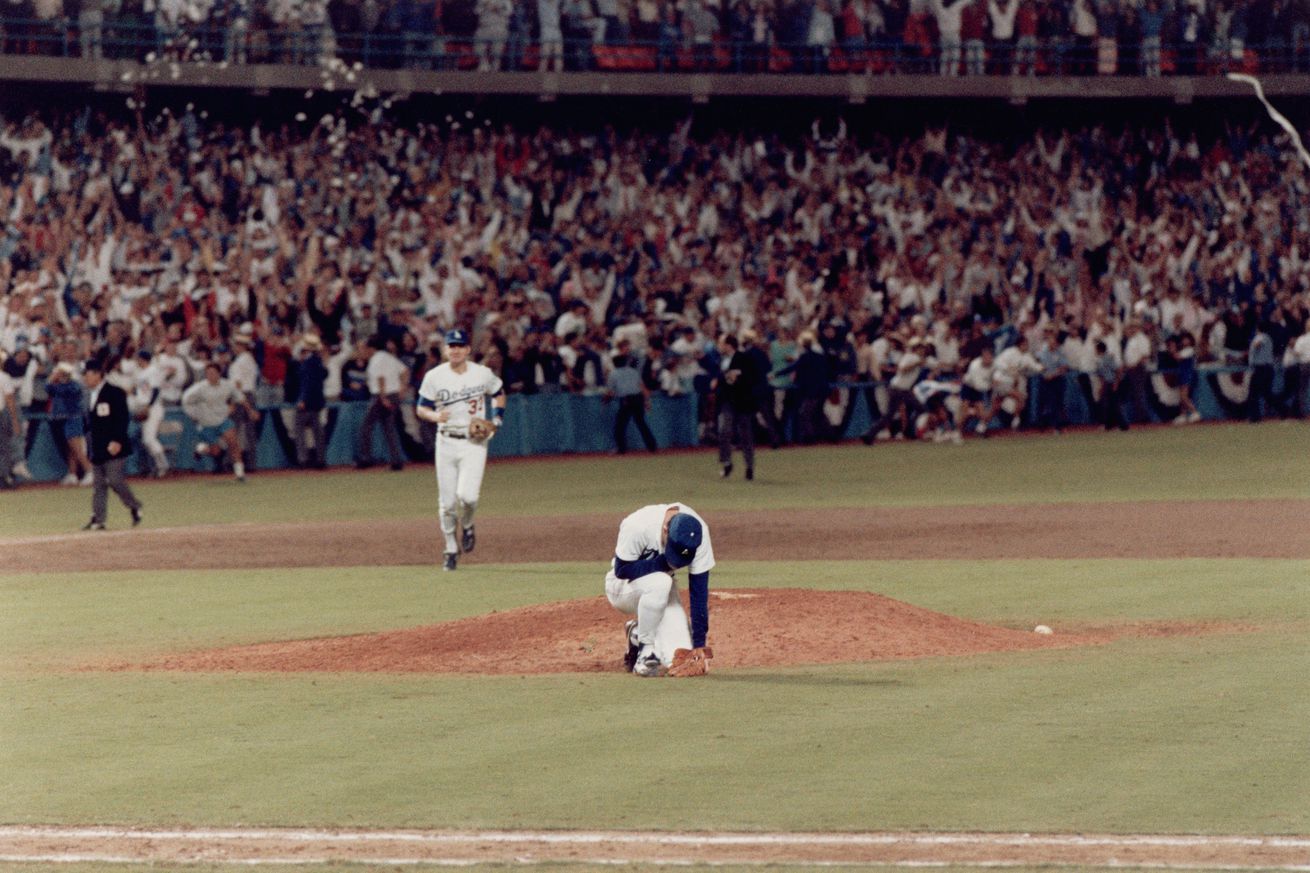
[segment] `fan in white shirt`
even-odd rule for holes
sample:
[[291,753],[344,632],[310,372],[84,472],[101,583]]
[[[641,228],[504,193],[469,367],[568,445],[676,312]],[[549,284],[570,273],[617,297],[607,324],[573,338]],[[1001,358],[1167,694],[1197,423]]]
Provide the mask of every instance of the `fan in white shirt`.
[[1007,348],[996,356],[993,375],[994,405],[999,397],[999,407],[1011,416],[1010,427],[1017,430],[1021,423],[1023,410],[1028,399],[1028,378],[1041,372],[1042,366],[1028,350],[1029,344],[1027,338],[1021,336],[1016,345]]

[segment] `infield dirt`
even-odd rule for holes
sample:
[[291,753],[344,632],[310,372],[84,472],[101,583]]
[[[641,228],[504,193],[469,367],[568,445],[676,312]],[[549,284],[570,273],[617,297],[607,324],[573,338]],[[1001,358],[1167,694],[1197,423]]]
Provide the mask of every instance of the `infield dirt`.
[[[1310,558],[1310,499],[1265,500],[1074,503],[877,508],[841,508],[716,512],[710,518],[717,557],[721,560],[826,560],[1089,558]],[[329,566],[436,565],[442,558],[436,514],[416,519],[199,526],[21,538],[0,542],[0,573]],[[608,562],[620,518],[609,513],[560,517],[484,517],[478,521],[478,550],[461,563],[527,563],[594,559],[601,568]]]

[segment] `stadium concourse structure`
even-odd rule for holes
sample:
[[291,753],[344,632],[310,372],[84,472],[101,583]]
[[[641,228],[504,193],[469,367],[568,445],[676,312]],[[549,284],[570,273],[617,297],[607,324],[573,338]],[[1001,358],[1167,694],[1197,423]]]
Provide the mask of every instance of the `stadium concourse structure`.
[[[781,97],[822,99],[857,104],[880,99],[964,98],[1006,100],[1015,104],[1047,99],[1158,99],[1186,105],[1196,100],[1250,97],[1250,88],[1219,75],[1147,77],[1143,76],[1015,76],[999,75],[948,77],[931,74],[868,75],[862,72],[823,74],[707,71],[647,72],[566,71],[562,72],[342,68],[338,76],[326,73],[333,61],[324,58],[318,65],[267,63],[231,64],[200,59],[184,60],[156,59],[152,52],[147,61],[41,56],[0,55],[0,82],[67,84],[101,91],[130,93],[140,87],[233,89],[263,94],[323,89],[327,80],[335,78],[330,87],[345,91],[368,86],[382,93],[535,97],[546,102],[561,97],[640,97],[685,98],[701,104],[715,98]],[[1273,98],[1310,96],[1310,74],[1282,72],[1260,76],[1266,93]]]

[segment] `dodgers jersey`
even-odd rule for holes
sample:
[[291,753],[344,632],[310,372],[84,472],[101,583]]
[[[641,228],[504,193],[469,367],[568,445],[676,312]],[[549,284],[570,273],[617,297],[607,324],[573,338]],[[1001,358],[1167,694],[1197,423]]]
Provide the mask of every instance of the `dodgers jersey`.
[[469,361],[463,374],[454,372],[449,362],[443,363],[425,373],[418,392],[418,405],[438,410],[447,409],[451,413],[449,420],[440,426],[443,431],[466,432],[472,418],[487,418],[487,397],[501,393],[503,386],[502,380],[486,366]]
[[694,575],[706,573],[715,566],[715,562],[708,525],[696,512],[685,504],[656,504],[643,507],[628,515],[621,523],[614,556],[626,561],[643,560],[663,555],[662,532],[665,514],[670,507],[676,507],[678,512],[688,514],[700,521],[703,533],[703,539],[688,568],[690,574]]
[[132,407],[139,410],[147,408],[160,399],[165,380],[163,372],[152,363],[143,368],[139,367],[133,376]]

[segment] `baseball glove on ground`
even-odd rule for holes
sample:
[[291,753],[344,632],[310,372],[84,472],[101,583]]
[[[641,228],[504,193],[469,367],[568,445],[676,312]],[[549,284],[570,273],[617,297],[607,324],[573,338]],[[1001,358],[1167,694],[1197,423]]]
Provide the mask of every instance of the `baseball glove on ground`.
[[713,655],[712,649],[707,646],[693,649],[676,649],[671,664],[667,672],[668,676],[681,678],[706,675],[709,671],[709,662]]
[[484,441],[490,438],[496,431],[496,425],[487,419],[479,418],[473,418],[470,422],[468,428],[470,438],[475,441]]

